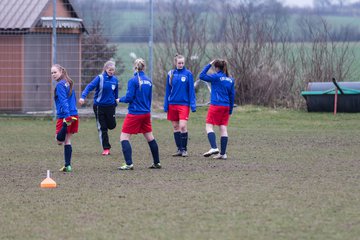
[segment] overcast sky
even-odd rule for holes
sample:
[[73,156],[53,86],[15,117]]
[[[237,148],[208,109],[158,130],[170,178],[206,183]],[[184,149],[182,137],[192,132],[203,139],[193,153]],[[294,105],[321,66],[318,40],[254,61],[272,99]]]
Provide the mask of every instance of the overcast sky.
[[[313,0],[279,0],[279,1],[284,3],[284,5],[293,6],[297,6],[302,7],[306,6],[308,7],[312,7],[313,3]],[[347,2],[351,3],[352,2],[356,2],[360,1],[360,0],[348,0]]]
[[302,6],[300,7],[308,6],[312,6],[313,0],[281,0],[283,1],[279,1],[284,3],[284,5],[293,6]]

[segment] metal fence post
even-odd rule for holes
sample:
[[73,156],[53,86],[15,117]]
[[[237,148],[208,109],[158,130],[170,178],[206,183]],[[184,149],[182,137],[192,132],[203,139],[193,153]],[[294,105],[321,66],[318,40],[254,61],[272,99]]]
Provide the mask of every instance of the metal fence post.
[[[153,79],[153,42],[153,0],[149,0],[149,20],[150,24],[149,35],[149,65],[148,63],[149,69],[149,76],[152,81]],[[152,110],[152,104],[151,107],[151,112]],[[153,94],[152,92],[152,96],[153,98]]]
[[154,25],[153,20],[153,0],[149,0],[149,18],[150,22],[149,41],[149,71],[150,79],[152,79],[153,71],[153,29]]
[[[56,50],[57,46],[56,25],[56,0],[53,0],[53,10],[52,29],[52,65],[56,64],[57,62],[57,54]],[[56,114],[55,101],[53,100],[52,110],[53,120],[57,119],[56,118]],[[52,81],[52,92],[54,92],[56,85],[55,81],[53,79]]]

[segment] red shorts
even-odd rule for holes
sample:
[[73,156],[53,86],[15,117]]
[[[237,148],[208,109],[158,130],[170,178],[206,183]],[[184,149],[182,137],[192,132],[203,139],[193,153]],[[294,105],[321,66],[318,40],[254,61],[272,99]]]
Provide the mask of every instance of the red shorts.
[[210,105],[210,107],[209,107],[206,119],[206,123],[219,126],[222,125],[227,126],[228,124],[230,113],[229,115],[230,107],[224,106],[220,106]]
[[150,113],[146,114],[142,114],[140,115],[128,114],[126,116],[122,127],[122,131],[123,133],[132,134],[145,133],[152,132],[151,117]]
[[189,118],[190,107],[189,106],[179,105],[171,105],[170,103],[168,110],[167,116],[167,120],[174,121],[184,120],[188,120]]
[[[72,133],[70,134],[78,133],[79,122],[79,118],[76,114],[76,116],[73,116],[77,118],[77,120],[72,122],[70,126],[67,127],[67,133]],[[57,119],[56,126],[56,134],[61,130],[63,123],[63,118],[59,119]]]

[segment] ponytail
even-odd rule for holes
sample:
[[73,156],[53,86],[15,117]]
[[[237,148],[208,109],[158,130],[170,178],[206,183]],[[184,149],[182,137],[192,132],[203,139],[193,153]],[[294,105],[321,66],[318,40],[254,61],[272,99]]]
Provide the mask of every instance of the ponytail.
[[216,59],[214,62],[214,66],[215,68],[219,68],[220,71],[224,72],[224,74],[228,77],[230,76],[227,65],[227,61],[222,59]]
[[60,79],[65,79],[69,85],[70,87],[69,91],[69,95],[67,96],[71,96],[73,88],[74,82],[70,77],[67,72],[67,71],[64,67],[59,64],[54,64],[53,67],[56,67],[61,73]]
[[175,69],[170,71],[170,76],[169,81],[170,87],[172,85],[172,81]]
[[141,92],[141,87],[142,85],[141,80],[138,69],[137,71],[137,76],[139,85],[139,89]]
[[142,82],[140,76],[139,72],[145,70],[145,60],[141,58],[139,58],[134,61],[134,69],[136,72],[138,80],[139,86],[139,90],[141,91]]

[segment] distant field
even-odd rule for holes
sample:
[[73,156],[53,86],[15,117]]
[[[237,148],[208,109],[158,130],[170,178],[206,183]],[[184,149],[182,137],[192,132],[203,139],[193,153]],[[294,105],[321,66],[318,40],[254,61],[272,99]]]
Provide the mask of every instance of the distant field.
[[350,25],[350,26],[354,27],[358,27],[360,23],[360,17],[358,16],[333,16],[330,15],[322,17],[327,20],[329,24],[335,28],[342,26]]
[[[130,53],[135,53],[137,57],[143,57],[148,63],[149,49],[148,43],[116,43],[118,46],[118,54],[122,59],[127,67],[123,75],[125,79],[132,76],[133,73],[132,68],[134,58],[130,57]],[[351,78],[345,81],[360,81],[360,44],[354,41],[351,45],[352,53],[355,56],[355,60],[351,68]],[[212,44],[208,44],[208,51],[211,52]],[[154,59],[154,66],[156,66],[156,59]],[[153,47],[156,48],[156,44],[154,44]],[[294,43],[294,45],[296,44],[298,43]]]
[[[121,38],[125,38],[132,35],[137,36],[144,36],[148,35],[149,23],[149,10],[147,9],[143,11],[141,10],[128,9],[126,10],[110,10],[109,17],[105,20],[106,24],[105,27],[109,33],[109,34],[117,36]],[[340,16],[326,15],[321,17],[329,23],[329,30],[344,26],[350,26],[355,27],[359,26],[360,22],[360,17],[355,15],[353,16]],[[296,30],[298,26],[297,20],[298,22],[299,17],[303,17],[303,15],[295,14],[289,14],[289,29],[293,30],[296,38],[296,34],[301,34],[301,32]],[[215,26],[220,23],[216,20],[219,20],[215,13],[209,13],[207,19],[207,20],[211,26]],[[159,14],[156,10],[154,13],[154,20],[155,28],[158,24]],[[199,13],[205,16],[205,12]]]
[[[126,37],[133,36],[145,37],[149,35],[149,15],[148,11],[133,10],[129,9],[125,11],[111,10],[109,16],[106,20],[105,29],[111,37],[120,37],[120,39],[125,39]],[[134,43],[117,43],[119,47],[118,55],[122,58],[127,68],[121,80],[126,80],[133,75],[131,69],[133,59],[128,55],[132,52],[135,53],[137,57],[142,57],[148,60],[148,42],[138,43],[132,42]],[[354,16],[322,16],[329,24],[329,30],[335,29],[339,27],[348,25],[356,27],[360,24],[360,17]],[[354,64],[351,68],[352,76],[345,81],[360,81],[360,47],[358,43],[354,43],[354,53],[356,57],[356,60]],[[291,14],[289,20],[289,29],[292,30],[294,35],[302,33],[298,30],[297,23],[299,16],[298,14]],[[208,19],[210,25],[217,24],[216,18],[210,16]],[[154,13],[155,29],[158,23],[158,14],[157,12]],[[209,45],[209,52],[211,52],[211,45]]]
[[[359,209],[360,189],[360,141],[359,114],[308,113],[303,111],[295,111],[244,106],[236,108],[230,121],[229,132],[228,161],[218,161],[201,156],[209,147],[204,128],[206,108],[200,108],[189,117],[189,158],[175,158],[170,156],[175,149],[170,124],[167,120],[153,119],[153,132],[158,141],[163,169],[157,171],[146,169],[151,163],[150,151],[142,136],[132,136],[135,171],[121,172],[116,169],[123,161],[119,141],[119,133],[124,119],[119,116],[117,128],[109,133],[113,148],[110,157],[102,157],[94,119],[80,119],[80,132],[73,137],[73,174],[64,174],[56,171],[63,163],[63,148],[56,145],[53,137],[55,123],[49,119],[0,117],[0,150],[1,154],[0,167],[0,239],[185,239],[325,239],[357,239],[360,235]],[[55,189],[40,189],[40,182],[45,178],[47,169],[52,170],[52,176],[59,186]]]
[[351,71],[352,78],[347,80],[348,81],[360,81],[360,44],[358,42],[354,42],[352,46],[353,48],[353,53],[355,57],[355,60],[353,66],[352,66],[350,71]]
[[[116,12],[115,10],[108,20],[109,24],[107,29],[111,29],[111,33],[118,36],[129,36],[128,34],[124,34],[124,32],[131,32],[131,26],[135,26],[143,29],[143,35],[148,34],[148,12],[140,11]],[[125,94],[127,80],[133,76],[132,64],[134,59],[129,54],[134,53],[137,57],[141,57],[145,59],[148,64],[149,50],[148,42],[137,43],[133,42],[134,43],[112,43],[118,45],[118,56],[120,56],[126,67],[124,73],[120,75],[120,81],[123,87],[120,91],[121,95]],[[355,42],[351,44],[351,45],[355,60],[350,69],[350,73],[345,81],[360,81],[360,47],[359,43]],[[331,25],[334,28],[344,25],[351,24],[349,25],[357,26],[360,21],[360,17],[334,16],[326,16],[325,18]],[[298,15],[292,15],[289,24],[295,26]],[[208,51],[212,52],[212,45],[208,44]],[[156,59],[154,59],[154,67],[156,67]],[[296,27],[291,27],[291,29],[296,29]],[[210,22],[213,18],[209,18]],[[294,30],[295,33],[300,32]],[[154,48],[156,48],[156,44],[154,44]]]
[[[331,28],[336,28],[342,26],[348,25],[353,26],[358,26],[360,22],[360,17],[356,16],[336,16],[329,15],[325,16],[320,16],[324,19],[330,24]],[[294,26],[297,25],[297,19],[303,16],[301,16],[297,14],[293,14],[291,15],[290,16],[290,24]]]
[[121,91],[120,89],[120,94],[125,94],[127,85],[126,85],[128,80],[133,77],[134,70],[133,67],[133,63],[135,59],[130,56],[131,53],[135,54],[138,58],[140,57],[145,59],[148,64],[148,55],[149,57],[148,51],[149,51],[147,47],[149,45],[145,43],[118,43],[118,53],[117,51],[118,56],[120,56],[125,65],[125,71],[123,74],[119,75],[118,76],[121,83],[123,87]]

